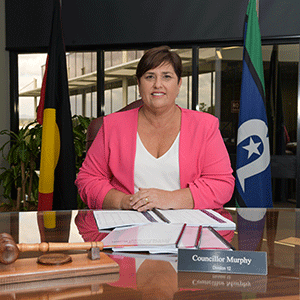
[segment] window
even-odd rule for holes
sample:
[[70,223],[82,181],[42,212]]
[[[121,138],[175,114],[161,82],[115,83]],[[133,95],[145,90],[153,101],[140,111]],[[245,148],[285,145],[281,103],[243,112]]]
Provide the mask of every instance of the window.
[[42,77],[43,67],[46,62],[46,54],[21,54],[18,56],[19,72],[19,92],[20,96],[19,101],[19,112],[20,126],[24,126],[23,125],[33,121],[36,117],[36,107],[39,100],[40,93],[39,89],[42,83]]
[[[238,119],[238,109],[240,94],[243,47],[236,47],[212,48],[199,48],[199,97],[196,109],[214,114],[219,107],[220,114],[216,114],[220,120],[221,131],[230,153],[235,153]],[[145,51],[130,50],[105,52],[105,115],[120,109],[129,103],[139,98],[139,93],[135,77],[135,71],[138,61]],[[97,117],[97,68],[96,52],[73,52],[67,54],[67,66],[69,77],[69,87],[72,115],[81,114],[91,117]],[[287,146],[287,153],[294,154],[296,150],[297,126],[298,66],[299,48],[297,43],[296,45],[278,45],[278,58],[281,74],[280,88],[281,87],[284,122],[286,130],[286,136],[289,142]],[[35,119],[36,107],[39,101],[40,90],[46,59],[46,54],[28,54],[19,56],[19,75],[20,97],[19,103],[20,125]],[[176,103],[184,108],[191,108],[192,91],[191,87],[192,61],[192,49],[172,49],[181,56],[183,64],[182,85]],[[267,98],[270,92],[269,75],[270,62],[273,45],[262,46],[265,75],[265,86]]]

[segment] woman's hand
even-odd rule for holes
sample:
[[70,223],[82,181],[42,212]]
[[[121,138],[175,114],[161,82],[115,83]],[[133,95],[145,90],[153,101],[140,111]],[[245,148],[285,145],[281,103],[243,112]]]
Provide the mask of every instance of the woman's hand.
[[153,208],[166,209],[183,209],[185,208],[190,209],[194,207],[194,202],[189,188],[181,189],[173,191],[169,191],[153,188],[140,188],[139,191],[134,194],[130,194],[128,195],[122,192],[115,189],[110,190],[105,197],[102,208],[105,209],[119,209],[143,211],[152,210]]
[[131,210],[132,208],[131,204],[130,199],[132,195],[129,194],[129,195],[115,189],[111,189],[106,195],[103,202],[102,209],[118,209]]
[[172,192],[154,188],[140,188],[138,192],[132,195],[130,195],[130,201],[131,209],[133,209],[139,211],[145,211],[150,210],[154,208],[167,209],[171,208],[172,194]]
[[120,205],[121,209],[127,210],[131,210],[132,208],[131,202],[130,200],[132,196],[133,195],[129,195],[125,194],[124,195],[121,200]]

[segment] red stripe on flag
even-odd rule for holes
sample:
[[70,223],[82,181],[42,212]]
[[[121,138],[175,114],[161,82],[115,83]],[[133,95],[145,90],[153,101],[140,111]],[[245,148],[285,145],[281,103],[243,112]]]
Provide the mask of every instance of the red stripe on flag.
[[39,211],[50,211],[52,210],[53,200],[53,192],[51,193],[43,193],[39,192],[38,210]]
[[40,98],[39,104],[37,112],[37,122],[42,125],[43,123],[43,115],[45,99],[46,84],[47,78],[48,64],[49,58],[49,54],[47,57],[45,70],[42,84]]

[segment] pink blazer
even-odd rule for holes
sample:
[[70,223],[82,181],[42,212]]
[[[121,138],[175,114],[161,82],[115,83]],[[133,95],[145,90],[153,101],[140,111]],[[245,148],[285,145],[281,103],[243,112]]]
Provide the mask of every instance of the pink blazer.
[[[219,123],[217,118],[209,114],[181,108],[182,112],[179,151],[180,182],[181,188],[190,188],[194,201],[194,209],[213,208],[219,208],[229,201],[232,195],[234,187],[234,179],[228,153],[219,130]],[[104,198],[110,189],[114,188],[128,194],[134,194],[134,165],[136,146],[138,115],[138,108],[127,111],[114,113],[105,117],[103,124],[87,154],[86,158],[77,176],[76,183],[82,200],[92,209],[101,209]]]

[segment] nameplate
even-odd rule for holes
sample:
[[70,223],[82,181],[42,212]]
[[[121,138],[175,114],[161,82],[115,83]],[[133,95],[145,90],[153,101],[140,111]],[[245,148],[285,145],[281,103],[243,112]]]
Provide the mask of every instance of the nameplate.
[[244,251],[213,250],[178,249],[178,271],[193,272],[223,273],[232,274],[266,275],[267,275],[267,256],[266,252]]

